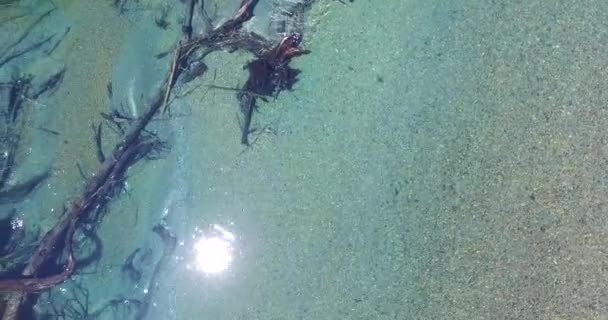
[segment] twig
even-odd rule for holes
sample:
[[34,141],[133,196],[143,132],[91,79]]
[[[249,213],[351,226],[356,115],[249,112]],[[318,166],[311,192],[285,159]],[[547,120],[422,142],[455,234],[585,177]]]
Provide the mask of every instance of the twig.
[[195,4],[197,0],[189,0],[189,2],[186,8],[186,15],[185,22],[182,26],[182,32],[186,41],[190,41],[191,40],[193,28],[192,27],[192,22]]
[[43,127],[36,127],[36,129],[43,131],[43,132],[57,136],[61,133],[55,130],[50,129]]
[[58,85],[62,82],[66,71],[65,67],[61,69],[61,70],[54,74],[49,77],[40,87],[35,93],[31,95],[31,99],[35,100],[36,99],[43,94],[49,91],[53,91],[57,89]]
[[165,95],[163,101],[163,109],[162,113],[164,114],[168,110],[168,106],[167,102],[168,102],[171,91],[171,89],[174,83],[176,76],[177,66],[180,55],[181,50],[181,46],[179,46],[175,49],[175,53],[172,61],[170,74],[168,80],[167,84],[167,88],[165,91]]
[[97,126],[96,128],[92,122],[91,124],[91,128],[93,132],[94,139],[96,148],[96,154],[98,161],[102,163],[104,162],[106,157],[105,156],[103,151],[102,140],[102,123],[100,122]]
[[76,165],[79,173],[81,177],[85,180],[89,179],[88,178],[83,169],[81,165],[77,161]]
[[[191,41],[192,33],[192,21],[194,10],[195,0],[189,0],[189,1],[186,7],[186,17],[184,25],[182,27],[182,40],[175,50],[174,55],[172,62],[166,90],[165,95],[163,102],[163,109],[162,114],[166,113],[168,109],[168,102],[171,92],[173,86],[177,77],[181,71],[178,68],[178,64],[181,63],[182,45],[187,43]],[[189,51],[188,53],[184,56],[189,56]]]

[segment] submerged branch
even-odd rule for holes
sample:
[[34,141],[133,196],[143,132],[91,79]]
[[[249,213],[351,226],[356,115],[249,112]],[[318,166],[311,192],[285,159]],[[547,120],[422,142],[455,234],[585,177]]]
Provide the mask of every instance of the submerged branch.
[[43,278],[26,278],[14,279],[0,280],[0,292],[38,292],[52,287],[62,282],[73,273],[75,264],[72,249],[72,240],[75,229],[75,220],[71,220],[65,235],[65,249],[67,256],[66,265],[61,273]]
[[[257,0],[243,0],[233,17],[204,36],[193,38],[189,28],[184,28],[181,40],[174,51],[174,58],[163,83],[150,100],[144,114],[130,123],[130,127],[123,135],[121,140],[105,158],[96,172],[89,176],[81,193],[76,199],[66,203],[66,209],[58,221],[43,237],[34,251],[28,264],[21,273],[22,278],[0,280],[0,290],[15,291],[7,302],[3,320],[18,320],[19,308],[27,300],[27,293],[47,289],[64,281],[74,272],[74,259],[72,255],[72,237],[75,227],[93,211],[97,211],[111,199],[116,189],[124,180],[127,169],[151,151],[158,143],[158,138],[146,133],[145,128],[159,111],[167,108],[172,89],[183,69],[181,65],[187,65],[192,62],[191,58],[201,47],[209,51],[224,49],[245,49],[253,53],[266,64],[262,73],[251,73],[248,83],[239,94],[246,96],[252,113],[256,98],[260,96],[271,96],[282,89],[289,88],[296,75],[286,66],[291,58],[305,52],[298,48],[300,36],[296,34],[289,35],[273,48],[266,40],[251,33],[240,31],[242,24],[252,17]],[[63,235],[67,235],[65,247],[68,253],[67,264],[61,273],[47,278],[36,278],[35,276],[49,259],[53,249],[59,246]],[[160,235],[165,244],[163,256],[157,265],[154,274],[167,262],[175,246],[176,239],[165,227],[158,226],[153,230]],[[137,319],[142,318],[146,315],[152,294],[148,292]],[[118,5],[124,5],[125,1],[114,1]],[[150,286],[149,291],[156,286],[155,280]],[[187,14],[193,14],[189,7]],[[195,1],[188,1],[189,6]],[[187,18],[187,25],[192,20]]]

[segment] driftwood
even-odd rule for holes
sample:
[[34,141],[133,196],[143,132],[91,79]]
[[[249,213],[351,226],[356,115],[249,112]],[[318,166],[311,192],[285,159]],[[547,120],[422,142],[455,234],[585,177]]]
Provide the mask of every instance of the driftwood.
[[[0,280],[0,290],[13,292],[6,303],[3,320],[13,320],[18,319],[20,308],[27,298],[27,293],[45,290],[66,280],[74,271],[74,259],[72,253],[72,236],[76,227],[91,213],[100,209],[112,196],[114,191],[124,179],[127,169],[153,149],[159,142],[158,138],[148,133],[144,130],[160,109],[167,110],[172,88],[183,70],[187,70],[191,62],[200,60],[200,56],[192,59],[200,48],[208,52],[225,49],[231,51],[242,49],[252,52],[258,59],[250,64],[250,79],[245,89],[251,93],[246,93],[241,97],[249,97],[249,113],[253,112],[256,97],[260,95],[272,95],[283,89],[290,88],[296,75],[287,65],[292,57],[306,52],[298,48],[300,41],[300,34],[289,34],[278,45],[274,46],[264,39],[254,34],[240,30],[243,23],[252,17],[253,9],[257,1],[253,0],[243,0],[232,18],[203,36],[192,37],[191,17],[195,0],[190,0],[187,4],[187,17],[181,40],[174,51],[173,58],[165,81],[148,104],[146,111],[142,116],[131,122],[130,128],[125,132],[121,140],[101,164],[98,170],[87,180],[80,196],[66,204],[64,212],[57,222],[43,237],[34,251],[26,267],[21,273],[22,278]],[[62,236],[65,240],[66,261],[63,271],[55,275],[40,278],[36,277],[43,264],[47,263],[54,248],[60,247]],[[168,259],[170,248],[175,246],[175,239],[166,229],[158,227],[154,229],[165,242],[164,259]],[[139,311],[137,318],[142,318],[148,312],[145,301]],[[116,5],[127,2],[115,1]],[[157,269],[164,264],[159,262]],[[146,298],[150,299],[151,293]]]

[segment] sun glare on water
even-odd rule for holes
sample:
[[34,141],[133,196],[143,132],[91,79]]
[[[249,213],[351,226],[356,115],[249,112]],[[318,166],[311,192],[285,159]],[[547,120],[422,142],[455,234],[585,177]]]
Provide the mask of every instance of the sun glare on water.
[[212,225],[208,234],[203,234],[194,244],[195,260],[194,265],[197,270],[206,274],[218,274],[228,269],[233,261],[234,257],[234,244],[235,238],[234,234],[228,231],[220,225]]

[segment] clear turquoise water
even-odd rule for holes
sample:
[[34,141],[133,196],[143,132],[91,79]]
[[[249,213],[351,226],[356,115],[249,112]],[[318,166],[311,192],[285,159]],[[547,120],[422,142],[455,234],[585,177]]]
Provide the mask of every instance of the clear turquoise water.
[[[142,299],[145,289],[154,287],[149,319],[603,319],[608,314],[606,189],[607,93],[605,84],[608,25],[608,3],[600,1],[467,1],[465,5],[452,1],[340,1],[317,0],[308,14],[303,45],[312,52],[291,62],[303,72],[294,90],[261,105],[253,123],[262,132],[249,150],[239,145],[238,107],[234,92],[210,89],[208,85],[235,87],[243,85],[247,75],[242,66],[252,58],[246,53],[217,52],[205,58],[211,71],[192,83],[177,88],[172,118],[162,117],[150,126],[169,141],[172,150],[159,160],[139,163],[130,170],[126,190],[113,201],[97,233],[104,245],[101,258],[52,291],[51,297],[68,297],[77,282],[89,291],[89,314],[103,307],[111,299]],[[171,57],[158,60],[153,55],[169,49],[180,34],[176,22],[162,32],[151,22],[164,1],[140,1],[141,8],[121,15],[105,1],[34,1],[0,7],[2,38],[11,39],[50,7],[58,8],[38,33],[71,31],[51,57],[18,61],[20,68],[39,74],[67,64],[66,78],[56,94],[32,106],[31,127],[42,125],[61,132],[60,137],[47,137],[28,129],[14,181],[50,163],[55,174],[25,202],[16,205],[19,219],[32,228],[50,228],[62,204],[80,189],[82,182],[75,163],[92,172],[97,165],[89,125],[112,107],[105,90],[108,80],[116,86],[112,103],[137,115],[140,104],[164,76]],[[234,234],[232,264],[220,274],[204,274],[196,269],[195,244],[216,223]],[[163,249],[151,227],[163,220],[179,239],[178,248],[152,285],[150,274]],[[151,248],[153,257],[144,261],[142,281],[133,284],[121,271],[122,263],[135,248]],[[108,310],[98,314],[99,319],[120,319],[133,317]],[[42,294],[38,310],[48,311],[48,294]],[[1,68],[2,81],[6,81],[12,70]],[[108,149],[116,140],[109,134],[104,143]]]

